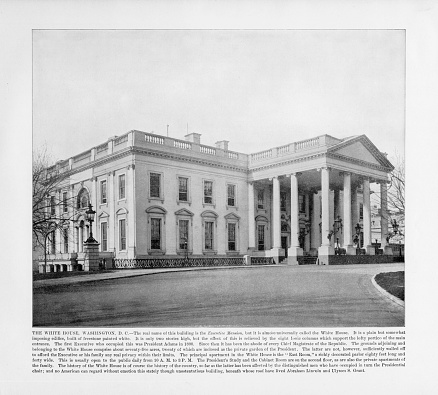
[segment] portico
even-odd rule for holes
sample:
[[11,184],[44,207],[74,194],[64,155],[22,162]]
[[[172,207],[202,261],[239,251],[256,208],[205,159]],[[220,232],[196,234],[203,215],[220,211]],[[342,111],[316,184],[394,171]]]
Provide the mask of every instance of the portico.
[[[370,183],[380,183],[382,219],[386,215],[387,209],[386,187],[387,175],[393,168],[384,155],[363,135],[341,140],[325,135],[316,138],[275,148],[251,155],[248,189],[249,209],[249,253],[256,255],[273,256],[276,262],[285,261],[289,264],[297,264],[304,261],[306,256],[317,257],[317,263],[325,265],[330,263],[330,258],[336,255],[374,255],[375,251],[371,237],[371,224]],[[358,223],[361,231],[358,244],[353,245],[353,234]],[[388,222],[382,220],[382,241],[388,233]],[[391,254],[391,250],[382,244],[383,254]],[[270,238],[265,234],[267,230]],[[265,223],[261,223],[262,217]]]

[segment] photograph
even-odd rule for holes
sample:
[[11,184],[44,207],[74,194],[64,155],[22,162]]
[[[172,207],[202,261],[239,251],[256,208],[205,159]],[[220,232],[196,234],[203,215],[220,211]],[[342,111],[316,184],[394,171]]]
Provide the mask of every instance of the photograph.
[[162,327],[306,328],[405,327],[405,213],[406,29],[110,29],[33,29],[32,42],[32,327],[100,327]]

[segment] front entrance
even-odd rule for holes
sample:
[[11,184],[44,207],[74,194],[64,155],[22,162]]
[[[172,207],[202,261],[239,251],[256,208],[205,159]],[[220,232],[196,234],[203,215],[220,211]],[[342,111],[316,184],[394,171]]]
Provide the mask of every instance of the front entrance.
[[285,258],[289,257],[288,256],[288,237],[286,236],[281,236],[281,248],[284,249],[285,253]]

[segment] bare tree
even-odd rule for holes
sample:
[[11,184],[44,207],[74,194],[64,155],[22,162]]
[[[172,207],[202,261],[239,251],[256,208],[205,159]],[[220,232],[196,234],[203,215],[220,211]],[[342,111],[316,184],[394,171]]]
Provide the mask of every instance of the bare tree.
[[34,244],[41,247],[46,251],[46,247],[47,239],[55,230],[63,228],[65,224],[73,219],[74,211],[73,199],[68,197],[67,192],[61,192],[61,189],[67,180],[68,174],[67,168],[63,168],[58,164],[53,165],[52,157],[48,154],[46,146],[33,153],[33,164],[32,173],[33,191],[32,214],[33,222],[32,224]]
[[394,170],[390,174],[390,183],[388,187],[388,210],[394,215],[404,218],[405,210],[405,163],[404,158],[397,154],[396,155],[396,161]]

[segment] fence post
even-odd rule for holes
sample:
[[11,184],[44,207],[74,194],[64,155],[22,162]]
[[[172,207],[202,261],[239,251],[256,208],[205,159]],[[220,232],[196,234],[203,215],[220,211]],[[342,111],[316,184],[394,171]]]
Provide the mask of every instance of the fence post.
[[246,265],[251,265],[251,256],[249,255],[244,255],[245,266]]

